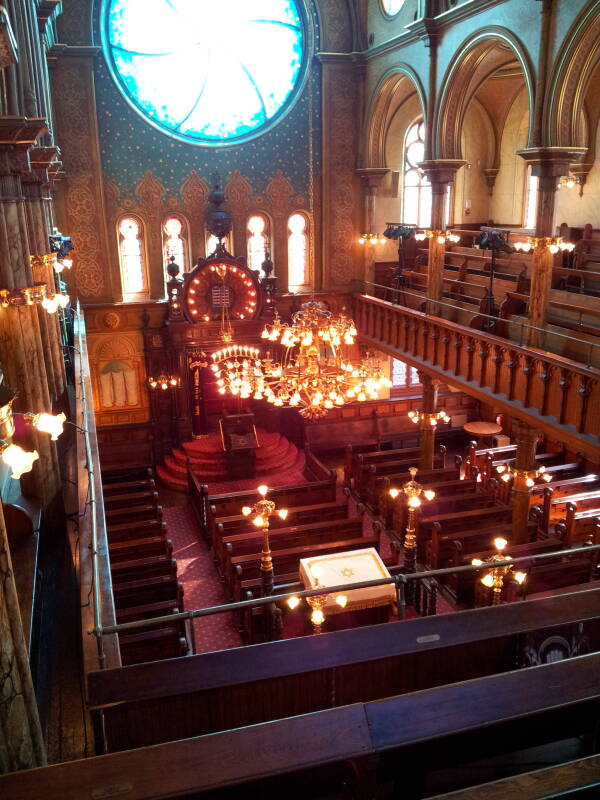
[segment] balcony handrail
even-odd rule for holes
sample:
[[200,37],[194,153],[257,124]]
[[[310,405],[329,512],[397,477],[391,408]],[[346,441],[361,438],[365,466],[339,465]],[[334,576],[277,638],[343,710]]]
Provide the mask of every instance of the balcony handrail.
[[[495,336],[510,342],[521,347],[526,347],[523,335],[524,329],[539,332],[545,336],[554,336],[583,345],[588,348],[588,363],[584,365],[588,368],[593,368],[592,360],[592,353],[595,348],[600,348],[600,344],[558,332],[538,327],[522,321],[518,321],[487,314],[478,310],[472,312],[474,315],[496,321],[520,326],[520,337],[519,342],[477,329],[476,333]],[[462,312],[468,312],[469,310],[441,299],[435,299],[401,288],[395,288],[366,280],[358,281],[358,286],[379,288],[399,295],[403,294],[414,298],[422,303],[432,304],[436,306],[441,306]],[[402,303],[384,299],[366,291],[361,292],[367,297],[389,303],[395,307]],[[433,315],[429,311],[421,312],[408,306],[401,306],[413,312],[423,313],[429,316],[439,316],[439,314]],[[569,359],[575,364],[581,365],[584,363]]]
[[[88,422],[90,411],[85,382],[85,377],[83,329],[84,325],[79,300],[73,310],[74,314],[74,328],[77,338],[77,352],[79,357],[80,367],[79,383],[81,410],[81,423],[78,430],[84,438],[85,456],[84,470],[86,470],[88,483],[86,504],[90,509],[91,541],[90,546],[92,565],[92,598],[94,625],[95,630],[102,630],[102,606],[100,588],[100,575],[98,543],[97,500],[95,484],[95,473]],[[106,660],[102,636],[97,636],[97,643],[98,656],[100,668],[104,668]]]
[[[405,603],[404,598],[406,582],[439,577],[448,575],[489,570],[492,566],[496,567],[520,564],[532,566],[539,561],[554,558],[593,552],[600,550],[600,544],[576,547],[571,549],[515,557],[489,563],[467,565],[410,573],[397,572],[403,567],[391,567],[388,571],[397,573],[388,578],[382,578],[339,585],[325,588],[327,594],[344,594],[352,590],[382,586],[394,584],[398,598],[399,618],[403,620]],[[323,594],[324,588],[307,589],[270,595],[254,599],[222,604],[205,608],[180,612],[150,619],[139,620],[102,627],[98,625],[87,633],[100,640],[105,636],[167,624],[171,625],[176,622],[262,606],[285,601],[291,597],[305,598]]]

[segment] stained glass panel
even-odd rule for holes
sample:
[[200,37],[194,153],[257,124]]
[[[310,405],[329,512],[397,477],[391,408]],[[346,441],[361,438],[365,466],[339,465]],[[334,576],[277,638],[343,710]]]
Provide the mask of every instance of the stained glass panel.
[[145,118],[164,132],[193,143],[216,144],[240,141],[265,130],[290,103],[300,84],[305,61],[306,37],[297,0],[221,0],[214,2],[191,0],[104,0],[102,15],[103,48],[114,78],[128,101]]

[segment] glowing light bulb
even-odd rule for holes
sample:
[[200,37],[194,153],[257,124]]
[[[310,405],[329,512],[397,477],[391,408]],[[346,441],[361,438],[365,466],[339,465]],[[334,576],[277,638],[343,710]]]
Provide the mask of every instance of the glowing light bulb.
[[293,610],[298,606],[300,602],[300,598],[296,596],[292,596],[287,599],[287,604],[291,610]]
[[494,580],[493,576],[489,573],[487,574],[481,578],[481,583],[488,588],[489,588],[493,587],[494,581]]
[[258,515],[252,520],[253,524],[257,527],[263,527],[264,523],[264,518],[260,515]]
[[311,621],[314,625],[318,626],[323,624],[325,618],[322,610],[318,609],[314,609],[311,615]]
[[414,495],[409,497],[408,502],[408,506],[411,508],[415,509],[420,507],[421,505],[421,501],[419,497]]
[[471,564],[475,566],[480,566],[484,563],[483,562],[482,560],[478,558],[474,558],[473,560],[472,558]]
[[39,431],[50,434],[52,440],[57,440],[59,435],[63,432],[63,425],[66,420],[66,416],[62,411],[59,415],[54,415],[47,413],[41,413],[34,418],[34,425]]
[[338,595],[336,598],[336,602],[341,608],[345,608],[347,604],[349,598],[345,595]]
[[425,498],[429,501],[433,500],[434,499],[436,495],[435,491],[431,490],[425,490],[424,493]]
[[243,516],[248,517],[252,512],[252,508],[248,506],[245,506],[241,509]]
[[520,585],[524,583],[527,577],[526,573],[522,572],[515,572],[514,574],[514,578],[516,582]]
[[400,494],[400,490],[396,488],[393,488],[389,489],[389,495],[393,498],[391,499],[396,499],[399,495]]
[[40,457],[37,451],[27,452],[17,445],[11,444],[5,448],[2,454],[2,459],[12,470],[11,477],[15,479],[20,479],[21,475],[30,471],[34,462]]
[[262,484],[257,487],[257,492],[263,497],[265,497],[269,490],[267,485]]
[[286,520],[288,515],[288,509],[280,509],[277,513],[278,513],[278,515],[282,520]]
[[508,543],[506,539],[502,537],[498,537],[494,539],[494,545],[498,551],[500,551],[504,550]]

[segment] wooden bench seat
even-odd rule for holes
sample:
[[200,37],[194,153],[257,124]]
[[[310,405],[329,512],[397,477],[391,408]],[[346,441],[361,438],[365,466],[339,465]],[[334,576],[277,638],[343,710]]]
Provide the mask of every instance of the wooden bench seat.
[[[270,520],[270,528],[274,530],[285,527],[327,520],[345,519],[349,518],[349,506],[347,502],[341,503],[335,502],[294,507],[285,521],[274,514]],[[217,562],[222,562],[223,556],[223,537],[233,535],[237,533],[248,533],[257,530],[247,518],[240,514],[228,517],[212,518],[211,523],[212,533],[211,538],[213,550]]]
[[591,558],[571,558],[559,563],[541,564],[536,564],[527,571],[527,580],[519,587],[508,581],[507,597],[508,601],[523,599],[530,593],[551,593],[556,589],[573,585],[589,583],[593,577],[595,565]]
[[[305,548],[326,542],[337,541],[344,538],[357,538],[362,536],[362,520],[355,519],[347,520],[333,520],[325,524],[320,522],[299,526],[291,526],[270,531],[269,539],[272,552],[301,546]],[[233,579],[233,568],[235,564],[240,562],[235,560],[239,556],[249,555],[259,561],[262,548],[262,533],[256,530],[251,532],[229,536],[223,539],[223,550],[224,556],[222,568],[226,583],[231,587]]]
[[105,499],[110,496],[121,494],[125,492],[152,491],[156,489],[156,484],[154,479],[150,478],[143,479],[110,483],[103,484],[103,494]]
[[173,545],[171,540],[160,535],[109,543],[109,551],[111,564],[136,558],[143,558],[149,556],[153,556],[162,555],[172,557]]
[[120,581],[126,580],[129,578],[134,579],[164,575],[170,575],[174,577],[177,575],[177,561],[170,556],[162,554],[121,561],[111,564],[111,573],[113,580]]
[[501,536],[510,539],[510,524],[512,509],[507,506],[497,506],[487,509],[467,510],[446,515],[436,515],[428,519],[419,529],[419,547],[418,558],[433,569],[440,568],[454,558],[455,542],[460,541],[463,552],[477,551],[491,546],[494,537]]
[[571,546],[575,544],[587,542],[592,543],[600,543],[600,503],[594,508],[590,508],[579,511],[576,503],[568,503],[566,506],[566,514],[564,519],[555,523],[555,535],[564,533],[566,546]]
[[158,492],[151,490],[142,490],[138,491],[134,491],[104,495],[104,500],[105,510],[111,510],[122,509],[127,510],[132,507],[136,507],[142,505],[158,505]]
[[105,510],[105,515],[109,530],[112,526],[147,520],[162,520],[162,507],[154,503],[146,503],[128,508],[122,508]]
[[179,657],[186,655],[188,651],[188,643],[186,638],[180,635],[180,630],[178,626],[169,626],[162,628],[156,628],[145,631],[119,635],[119,644],[123,666]]
[[122,523],[110,525],[107,529],[108,542],[112,543],[151,536],[160,536],[167,538],[167,524],[159,519],[150,518],[148,519],[132,521],[131,523]]
[[172,573],[140,579],[133,579],[113,580],[113,592],[116,608],[119,609],[167,600],[174,603],[176,607],[183,608],[183,586]]
[[[377,477],[376,488],[372,501],[372,510],[383,518],[387,518],[387,510],[389,503],[393,502],[389,496],[389,488],[401,488],[411,477],[408,470]],[[460,479],[460,466],[453,466],[430,470],[420,470],[416,478],[426,489],[432,484],[450,481],[456,481]]]
[[181,609],[176,606],[172,600],[165,600],[152,603],[118,609],[116,614],[118,624],[122,623],[158,617],[178,613]]

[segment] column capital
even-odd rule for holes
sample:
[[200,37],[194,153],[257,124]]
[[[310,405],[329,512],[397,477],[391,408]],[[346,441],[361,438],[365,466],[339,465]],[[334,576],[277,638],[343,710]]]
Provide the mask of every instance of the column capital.
[[356,173],[362,180],[369,194],[376,194],[377,190],[383,179],[390,171],[389,168],[383,167],[366,167],[356,169]]
[[418,166],[427,176],[433,187],[441,185],[446,185],[453,182],[457,171],[466,163],[464,160],[448,159],[431,159],[419,163]]
[[541,147],[518,150],[517,154],[523,158],[532,169],[532,175],[541,178],[558,178],[568,173],[571,163],[577,161],[587,153],[587,147]]

